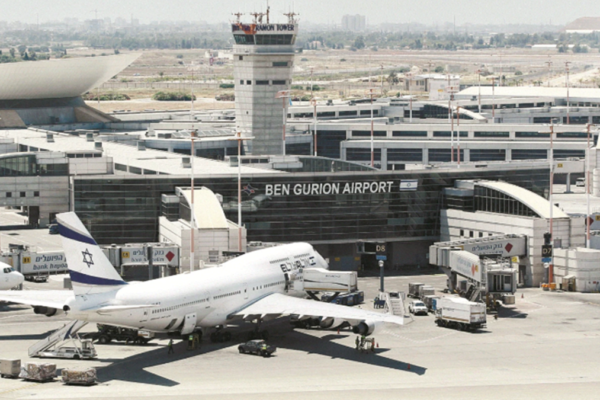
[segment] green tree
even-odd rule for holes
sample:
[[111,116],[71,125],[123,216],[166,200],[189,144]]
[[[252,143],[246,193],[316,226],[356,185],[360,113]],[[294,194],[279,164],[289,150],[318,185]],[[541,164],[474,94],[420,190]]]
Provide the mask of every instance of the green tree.
[[14,58],[15,58],[15,56],[16,52],[14,48],[10,48],[9,52],[11,57]]
[[362,36],[358,36],[355,40],[353,46],[357,49],[361,49],[365,47],[364,37]]

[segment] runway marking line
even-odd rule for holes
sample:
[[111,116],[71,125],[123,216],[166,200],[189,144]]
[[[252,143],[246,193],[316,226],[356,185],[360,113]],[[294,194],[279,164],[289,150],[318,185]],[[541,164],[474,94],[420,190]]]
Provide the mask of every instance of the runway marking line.
[[39,385],[41,384],[37,382],[29,385],[24,386],[19,388],[16,388],[0,392],[0,394],[5,394],[29,388],[34,387]]

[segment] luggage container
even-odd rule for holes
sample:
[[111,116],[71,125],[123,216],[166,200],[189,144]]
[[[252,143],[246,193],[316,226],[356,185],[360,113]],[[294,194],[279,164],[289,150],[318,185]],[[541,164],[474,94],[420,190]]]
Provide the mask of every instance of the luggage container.
[[421,283],[409,283],[409,288],[408,295],[409,297],[418,298],[419,296],[419,289],[422,285],[423,286],[425,285]]
[[18,378],[21,368],[21,359],[0,359],[0,376],[3,378]]
[[436,300],[440,298],[439,296],[429,295],[423,297],[422,301],[426,306],[429,312],[431,312],[435,311],[436,307]]
[[435,289],[431,286],[428,285],[424,285],[419,287],[418,292],[418,297],[422,302],[426,296],[431,296],[435,295]]
[[62,380],[65,384],[70,385],[83,385],[87,386],[96,384],[97,379],[96,368],[88,368],[83,370],[63,369],[61,373]]
[[56,376],[56,364],[44,363],[36,363],[30,362],[20,369],[19,378],[21,378],[30,381],[41,382],[45,382],[52,381]]

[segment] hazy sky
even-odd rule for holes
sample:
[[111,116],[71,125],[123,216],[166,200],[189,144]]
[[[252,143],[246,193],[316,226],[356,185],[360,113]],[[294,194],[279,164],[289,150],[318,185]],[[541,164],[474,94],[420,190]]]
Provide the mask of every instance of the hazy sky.
[[[334,23],[339,25],[344,14],[364,14],[369,24],[378,24],[384,22],[419,22],[427,25],[452,21],[455,15],[457,26],[465,23],[500,24],[516,23],[545,24],[564,24],[580,17],[589,16],[600,16],[600,0],[432,0],[270,0],[271,10],[275,16],[292,9],[300,13],[300,20],[315,23]],[[238,11],[244,12],[265,9],[266,0],[106,0],[99,1],[81,0],[0,0],[0,20],[17,21],[35,23],[38,15],[40,22],[48,20],[61,20],[66,17],[74,17],[82,20],[94,18],[96,8],[99,18],[110,17],[139,18],[142,23],[159,20],[180,20],[218,22],[231,20],[231,13]]]

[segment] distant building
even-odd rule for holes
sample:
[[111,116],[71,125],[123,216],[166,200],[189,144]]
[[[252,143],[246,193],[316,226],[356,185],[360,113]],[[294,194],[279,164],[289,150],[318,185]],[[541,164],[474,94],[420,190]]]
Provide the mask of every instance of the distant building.
[[600,17],[582,17],[566,25],[565,28],[566,33],[589,34],[595,32],[600,31]]
[[366,19],[364,15],[360,15],[344,15],[342,18],[342,29],[346,31],[364,31],[366,27]]

